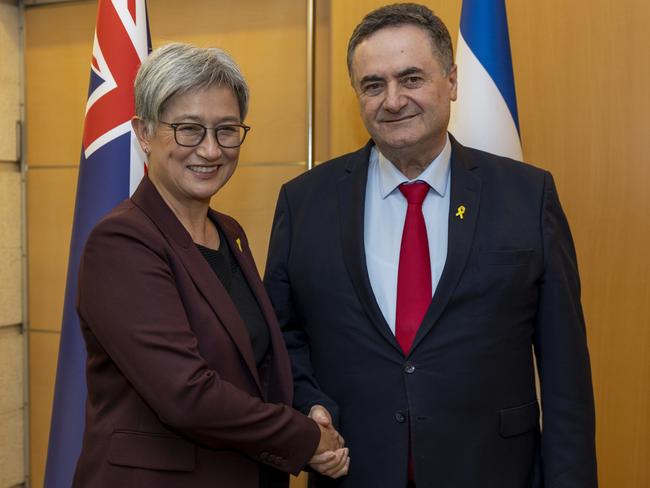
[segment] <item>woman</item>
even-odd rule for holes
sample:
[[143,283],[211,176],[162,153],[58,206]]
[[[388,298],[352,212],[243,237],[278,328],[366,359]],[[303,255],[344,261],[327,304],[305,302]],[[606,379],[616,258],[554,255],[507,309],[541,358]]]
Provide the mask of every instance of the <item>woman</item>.
[[249,129],[242,122],[247,112],[248,88],[234,61],[223,51],[173,43],[154,52],[139,69],[135,84],[136,116],[132,125],[148,161],[148,172],[135,193],[101,221],[89,236],[79,270],[78,312],[88,353],[87,368],[88,396],[84,441],[73,484],[80,487],[251,487],[288,486],[288,472],[296,473],[311,460],[316,468],[337,476],[347,473],[347,453],[338,434],[291,409],[292,385],[289,360],[269,301],[263,289],[244,231],[234,219],[209,208],[210,198],[230,179],[237,165],[239,149]]

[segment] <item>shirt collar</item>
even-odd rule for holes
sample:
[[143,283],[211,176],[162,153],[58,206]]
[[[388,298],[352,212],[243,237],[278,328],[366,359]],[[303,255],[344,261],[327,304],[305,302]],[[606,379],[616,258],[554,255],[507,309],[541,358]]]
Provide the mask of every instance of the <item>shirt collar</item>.
[[378,174],[380,193],[383,200],[399,187],[402,183],[417,181],[423,181],[429,184],[440,196],[444,196],[447,189],[448,178],[450,169],[451,147],[449,136],[447,135],[445,145],[440,153],[416,179],[410,180],[389,161],[379,150],[375,145],[372,149],[370,160],[376,159],[377,163]]

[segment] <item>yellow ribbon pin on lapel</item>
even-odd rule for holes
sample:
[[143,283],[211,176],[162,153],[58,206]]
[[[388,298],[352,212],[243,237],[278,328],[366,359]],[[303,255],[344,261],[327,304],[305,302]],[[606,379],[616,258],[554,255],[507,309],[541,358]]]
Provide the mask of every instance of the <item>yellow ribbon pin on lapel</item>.
[[241,253],[242,252],[243,252],[242,246],[241,244],[241,240],[240,238],[236,238],[236,243]]
[[458,207],[457,212],[455,215],[461,219],[461,220],[464,219],[464,214],[466,210],[465,206],[463,205],[462,205]]

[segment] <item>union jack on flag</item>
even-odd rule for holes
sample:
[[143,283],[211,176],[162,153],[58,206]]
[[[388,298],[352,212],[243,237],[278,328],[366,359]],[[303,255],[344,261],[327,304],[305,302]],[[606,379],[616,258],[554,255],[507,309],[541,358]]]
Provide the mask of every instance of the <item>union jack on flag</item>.
[[[150,44],[145,0],[114,0],[100,2],[93,46],[89,91],[84,124],[83,143],[84,158],[88,159],[95,151],[131,130],[131,119],[134,114],[133,83],[138,68],[150,51]],[[131,153],[130,194],[134,191],[144,173],[144,158],[134,136]]]
[[70,488],[81,447],[84,425],[84,411],[86,395],[85,368],[86,355],[75,306],[77,290],[77,269],[87,236],[98,220],[135,190],[145,172],[144,156],[131,129],[131,120],[135,113],[133,84],[138,68],[151,50],[146,4],[145,0],[99,0],[93,48],[88,97],[85,114],[75,208],[68,268],[56,381],[44,486],[48,488]]

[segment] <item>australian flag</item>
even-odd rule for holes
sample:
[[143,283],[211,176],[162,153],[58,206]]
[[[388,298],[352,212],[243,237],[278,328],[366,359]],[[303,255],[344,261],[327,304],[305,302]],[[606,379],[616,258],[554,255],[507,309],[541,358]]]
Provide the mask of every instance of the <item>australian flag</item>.
[[77,460],[81,450],[84,425],[86,392],[85,371],[86,354],[75,305],[77,290],[77,269],[87,236],[99,219],[134,191],[146,170],[143,154],[131,129],[131,120],[134,115],[133,83],[138,69],[151,50],[146,4],[145,0],[99,0],[93,48],[88,97],[85,113],[81,155],[67,278],[60,344],[45,479],[45,488],[67,488],[71,486]]
[[520,138],[517,106],[511,56],[505,0],[464,0],[462,6],[459,38],[458,36],[456,63],[458,67],[458,101],[452,104],[450,131],[462,144],[518,160],[523,160]]

